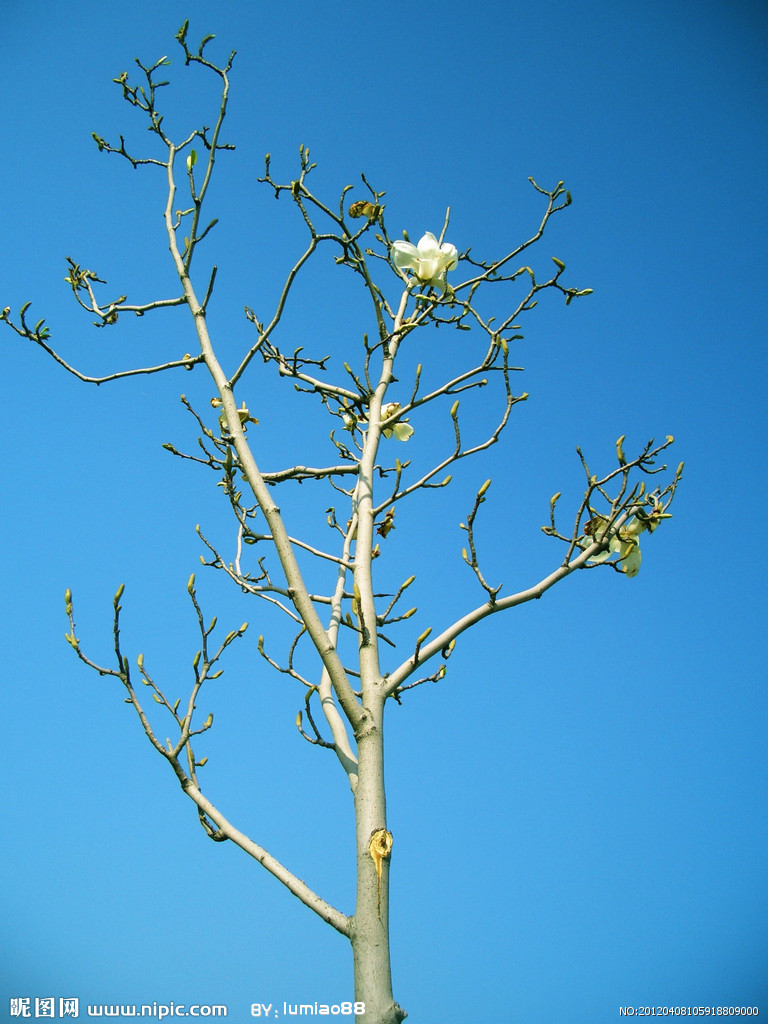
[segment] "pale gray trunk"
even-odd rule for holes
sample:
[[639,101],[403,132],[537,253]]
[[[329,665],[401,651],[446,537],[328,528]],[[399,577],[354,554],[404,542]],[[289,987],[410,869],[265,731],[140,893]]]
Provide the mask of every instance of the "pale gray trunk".
[[353,950],[355,1000],[365,1004],[365,1016],[356,1016],[356,1024],[399,1024],[406,1016],[405,1011],[394,1001],[392,992],[388,925],[390,856],[383,860],[380,883],[374,860],[370,852],[371,835],[378,830],[387,828],[384,776],[382,716],[384,704],[380,700],[374,709],[368,709],[367,722],[358,737],[358,781],[355,794],[357,859],[357,898],[351,939]]

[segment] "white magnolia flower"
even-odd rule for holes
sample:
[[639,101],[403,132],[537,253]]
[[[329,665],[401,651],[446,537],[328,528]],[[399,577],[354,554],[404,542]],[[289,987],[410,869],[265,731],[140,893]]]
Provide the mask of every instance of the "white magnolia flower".
[[634,577],[639,571],[642,557],[638,539],[639,534],[645,529],[645,524],[634,518],[628,521],[617,531],[609,525],[609,520],[601,515],[594,515],[585,526],[588,544],[609,539],[608,549],[592,557],[591,563],[595,564],[605,562],[614,555],[618,555],[617,563],[620,570],[630,577]]
[[616,562],[617,567],[630,578],[636,576],[640,568],[642,556],[638,536],[644,531],[653,532],[662,520],[673,516],[663,511],[663,505],[658,504],[649,512],[636,507],[635,515],[623,523],[618,530],[609,524],[609,519],[597,513],[585,524],[585,547],[594,542],[608,540],[608,549],[595,555],[590,560],[593,564],[605,562],[614,555],[618,555]]
[[[385,427],[382,431],[384,437],[389,438],[393,437],[400,441],[408,441],[414,432],[413,428],[409,425],[407,421],[400,421],[391,426]],[[392,402],[382,406],[380,420],[383,422],[395,415],[401,407],[400,403],[396,402]],[[367,421],[357,421],[355,418],[355,425],[363,429],[367,429],[368,425]]]
[[443,294],[446,289],[446,273],[458,264],[458,252],[455,246],[449,243],[439,244],[437,238],[430,232],[425,232],[417,246],[404,240],[398,240],[392,243],[391,255],[395,267],[401,271],[411,270],[422,284],[436,288]]
[[[258,420],[250,415],[250,411],[246,406],[246,404],[243,400],[241,408],[237,409],[238,417],[245,433],[248,422],[258,424]],[[225,414],[222,411],[219,416],[219,422],[224,433],[230,433]],[[223,403],[221,399],[217,397],[211,399],[210,403],[213,408],[217,409],[222,407]]]
[[[405,421],[401,421],[390,427],[384,428],[383,433],[385,438],[390,438],[394,436],[398,441],[408,441],[414,432],[413,428]],[[389,403],[381,408],[381,420],[385,420],[396,414],[400,407],[400,403]]]

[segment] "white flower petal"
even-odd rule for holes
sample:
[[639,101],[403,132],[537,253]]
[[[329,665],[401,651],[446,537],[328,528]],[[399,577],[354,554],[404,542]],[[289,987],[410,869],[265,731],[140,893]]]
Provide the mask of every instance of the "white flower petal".
[[609,547],[609,553],[613,554],[617,554],[621,556],[624,549],[629,546],[623,542],[618,536],[614,535],[610,538]]
[[392,245],[392,258],[393,262],[398,269],[403,270],[409,269],[416,270],[419,263],[419,254],[417,248],[411,243],[404,240],[396,240]]
[[419,242],[417,247],[420,258],[428,258],[433,255],[439,254],[439,247],[437,239],[432,232],[425,232]]
[[605,561],[611,557],[612,552],[608,550],[600,552],[589,559],[589,564],[597,564],[601,563]]
[[620,536],[628,538],[637,538],[646,528],[647,523],[635,517],[633,517],[626,522],[622,527],[620,531]]
[[445,268],[447,270],[453,269],[458,263],[458,251],[455,246],[449,243],[444,243],[441,247]]
[[631,578],[637,575],[640,568],[642,555],[639,544],[635,543],[634,544],[625,546],[626,549],[622,556],[620,565],[625,575]]

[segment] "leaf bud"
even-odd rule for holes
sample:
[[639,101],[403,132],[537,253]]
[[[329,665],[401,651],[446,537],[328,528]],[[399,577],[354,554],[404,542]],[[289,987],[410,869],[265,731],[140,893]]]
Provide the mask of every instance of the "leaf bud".
[[552,261],[556,264],[560,271],[565,271],[565,266],[564,262],[559,259],[555,257],[552,257]]
[[491,484],[491,479],[486,480],[477,493],[477,498],[482,498],[488,489]]
[[450,413],[451,417],[455,419],[459,406],[459,400],[457,399],[453,404],[451,408]]
[[416,642],[417,646],[421,645],[428,637],[432,631],[432,627],[429,627],[418,637]]
[[190,575],[187,586],[188,593],[192,594],[194,589],[195,577],[194,573]]
[[137,667],[138,665],[139,670],[143,670],[144,657],[143,653],[139,653],[138,657],[137,658]]

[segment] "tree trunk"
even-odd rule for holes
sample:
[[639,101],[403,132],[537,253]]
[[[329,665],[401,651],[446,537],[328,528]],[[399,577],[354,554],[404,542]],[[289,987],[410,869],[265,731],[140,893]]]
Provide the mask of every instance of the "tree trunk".
[[367,721],[357,738],[359,771],[355,797],[357,859],[357,896],[351,939],[353,949],[355,1001],[365,1005],[365,1015],[356,1015],[356,1024],[399,1024],[408,1014],[393,1000],[391,978],[388,921],[390,855],[379,858],[381,876],[377,870],[377,862],[371,854],[371,840],[373,834],[387,830],[384,782],[383,735],[382,725],[383,701],[378,701],[374,709],[368,708]]

